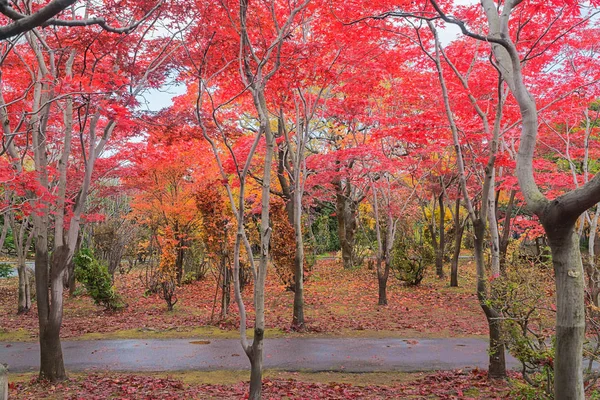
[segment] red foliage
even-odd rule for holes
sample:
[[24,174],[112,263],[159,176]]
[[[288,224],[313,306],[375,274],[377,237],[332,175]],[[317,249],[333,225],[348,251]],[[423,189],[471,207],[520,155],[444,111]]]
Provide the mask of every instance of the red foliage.
[[[263,379],[263,399],[326,399],[330,400],[407,398],[416,399],[495,399],[508,398],[508,385],[504,382],[494,382],[487,380],[487,372],[476,370],[463,372],[459,370],[434,373],[405,384],[356,386],[348,383],[312,383],[288,379]],[[36,399],[51,394],[66,400],[99,400],[109,398],[115,398],[132,400],[169,399],[204,399],[208,398],[229,399],[248,399],[247,382],[241,382],[234,385],[205,384],[195,385],[187,385],[177,379],[134,375],[124,375],[112,376],[100,374],[92,374],[83,378],[75,379],[56,385],[34,383],[36,382],[11,384],[9,389],[11,398],[20,399]],[[513,378],[519,378],[513,373]]]
[[[321,260],[314,266],[311,278],[305,285],[305,311],[309,332],[339,332],[344,330],[373,331],[394,331],[400,334],[446,336],[481,335],[487,334],[487,326],[473,290],[474,285],[467,284],[468,291],[461,289],[453,290],[445,288],[446,284],[428,276],[420,287],[412,288],[406,287],[395,280],[390,281],[388,292],[389,305],[384,307],[377,306],[377,282],[374,271],[364,269],[353,271],[343,270],[337,260]],[[138,278],[139,270],[124,276],[116,275],[116,288],[128,305],[127,309],[121,312],[108,312],[94,305],[89,297],[65,298],[65,316],[61,333],[62,338],[69,338],[95,332],[113,332],[126,329],[141,329],[172,330],[183,332],[209,324],[213,301],[215,282],[213,277],[178,288],[177,296],[179,300],[176,313],[166,313],[162,301],[158,295],[144,296],[144,288]],[[0,282],[0,325],[9,332],[22,328],[35,337],[37,333],[37,320],[35,304],[29,315],[16,316],[17,281],[15,277]],[[284,331],[289,331],[289,317],[292,313],[293,293],[285,290],[272,271],[267,279],[266,296],[266,328],[278,328]],[[222,329],[234,330],[238,325],[237,306],[232,304],[230,318],[219,325]],[[248,328],[253,324],[252,289],[250,284],[243,292],[249,313]],[[461,273],[470,280],[472,272],[468,267]]]

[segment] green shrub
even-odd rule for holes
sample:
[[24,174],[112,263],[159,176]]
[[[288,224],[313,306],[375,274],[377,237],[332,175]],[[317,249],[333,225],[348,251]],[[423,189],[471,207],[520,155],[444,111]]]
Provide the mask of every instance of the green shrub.
[[516,358],[521,364],[521,370],[525,383],[516,387],[519,398],[532,399],[541,399],[552,398],[554,383],[554,374],[553,367],[555,355],[554,342],[552,336],[555,314],[552,310],[552,305],[555,301],[551,288],[553,277],[550,269],[540,263],[531,263],[529,259],[521,255],[523,248],[517,240],[509,244],[509,253],[513,257],[513,262],[507,264],[503,274],[492,281],[495,296],[490,305],[501,313],[501,323],[503,340],[510,354]]
[[83,249],[77,253],[74,259],[76,279],[83,284],[87,292],[96,304],[104,306],[107,310],[118,310],[123,308],[124,304],[120,296],[116,293],[107,267],[101,263],[94,257],[93,252],[89,249]]
[[422,239],[424,239],[422,234],[409,233],[399,232],[393,246],[390,266],[399,280],[403,281],[410,286],[415,286],[419,285],[424,277],[427,266],[432,263],[434,259],[434,255],[432,247]]
[[0,278],[6,278],[12,275],[13,269],[13,268],[10,264],[4,263],[0,263]]

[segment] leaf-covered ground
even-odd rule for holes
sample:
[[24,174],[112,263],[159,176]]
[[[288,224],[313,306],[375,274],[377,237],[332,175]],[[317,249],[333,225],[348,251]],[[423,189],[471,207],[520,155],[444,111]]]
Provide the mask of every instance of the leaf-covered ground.
[[[334,260],[320,260],[315,266],[305,286],[306,315],[309,332],[346,335],[452,336],[483,335],[487,333],[485,318],[474,295],[473,273],[471,264],[461,266],[461,288],[449,288],[447,280],[440,281],[429,275],[419,287],[407,287],[391,276],[389,281],[388,306],[377,306],[377,279],[374,271],[363,268],[351,271],[342,269],[339,262]],[[133,333],[162,332],[172,337],[189,335],[194,328],[214,324],[223,331],[229,331],[234,335],[238,318],[235,303],[230,307],[230,317],[223,321],[211,320],[215,291],[215,279],[211,274],[206,280],[179,287],[177,293],[178,301],[173,312],[167,312],[163,301],[158,295],[144,296],[145,289],[140,278],[144,270],[135,270],[126,275],[116,275],[116,287],[128,305],[124,311],[108,312],[93,304],[90,298],[84,295],[66,299],[62,331],[62,338],[71,338],[88,334],[125,333],[123,337]],[[0,340],[25,340],[35,338],[38,324],[35,308],[26,316],[16,316],[17,292],[17,278],[0,279],[0,328]],[[266,322],[272,333],[289,331],[292,313],[293,293],[285,290],[276,275],[270,271],[266,292]],[[252,287],[247,287],[243,293],[250,313],[248,327],[252,325]],[[219,312],[217,299],[216,317]]]
[[[405,383],[386,385],[377,385],[357,386],[347,383],[323,382],[306,382],[293,379],[264,379],[263,384],[263,398],[268,399],[446,399],[493,399],[510,398],[508,384],[504,382],[489,382],[485,372],[475,370],[466,372],[460,371],[449,371],[430,374]],[[242,399],[247,398],[248,383],[244,382],[230,385],[208,384],[187,384],[180,380],[172,378],[162,378],[153,376],[93,374],[72,379],[62,384],[38,384],[33,380],[27,383],[10,383],[9,398],[22,399],[92,399],[97,400],[114,398],[131,400],[138,399]]]

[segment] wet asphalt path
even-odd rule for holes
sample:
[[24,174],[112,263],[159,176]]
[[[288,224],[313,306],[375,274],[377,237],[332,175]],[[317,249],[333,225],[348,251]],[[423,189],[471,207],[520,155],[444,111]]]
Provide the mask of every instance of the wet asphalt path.
[[[265,368],[292,371],[338,371],[355,372],[400,371],[406,372],[471,368],[487,368],[487,341],[478,339],[392,339],[344,338],[276,338],[265,340]],[[222,370],[239,370],[249,368],[249,363],[238,340],[228,339],[202,339],[63,341],[63,351],[67,370],[75,371],[88,370],[139,371]],[[8,364],[11,372],[35,371],[39,366],[39,345],[35,343],[14,343],[0,342],[0,363]],[[516,367],[518,363],[509,355],[507,361],[509,366]]]

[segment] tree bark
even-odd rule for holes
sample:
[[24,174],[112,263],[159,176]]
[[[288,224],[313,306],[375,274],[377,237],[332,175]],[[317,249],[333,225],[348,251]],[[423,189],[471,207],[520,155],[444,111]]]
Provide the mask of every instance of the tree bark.
[[500,259],[500,268],[502,272],[506,269],[506,258],[508,246],[510,239],[511,225],[512,217],[512,213],[516,192],[516,190],[511,190],[509,199],[506,210],[505,219],[504,219],[502,235],[500,239],[500,247],[499,251]]
[[499,314],[488,302],[488,296],[486,288],[485,269],[483,250],[484,243],[485,223],[479,218],[474,224],[474,253],[477,272],[477,295],[481,307],[485,314],[489,329],[489,359],[488,376],[493,379],[506,379],[505,347],[501,338],[501,334]]
[[455,234],[455,239],[452,262],[451,266],[450,287],[458,287],[458,267],[461,248],[462,239],[465,227],[465,223],[461,223],[460,212],[460,197],[456,199],[454,220]]
[[31,307],[31,293],[30,286],[29,273],[26,266],[25,260],[19,260],[18,269],[19,284],[18,297],[18,314],[28,313]]
[[555,272],[557,303],[555,376],[555,398],[580,400],[585,398],[584,391],[582,358],[585,324],[585,313],[583,283],[583,269],[579,247],[574,228],[575,221],[581,214],[600,200],[600,176],[597,175],[583,186],[567,193],[552,201],[548,200],[541,192],[534,178],[533,160],[537,139],[539,121],[536,103],[524,82],[520,55],[509,31],[509,21],[512,11],[521,1],[511,0],[505,2],[500,15],[493,0],[482,0],[481,4],[486,14],[490,33],[484,39],[492,43],[492,49],[503,76],[518,105],[522,119],[520,141],[516,169],[518,181],[529,210],[539,217],[549,238]]
[[0,364],[0,400],[7,400],[8,398],[8,369],[2,364]]
[[556,284],[557,307],[556,326],[556,354],[554,367],[555,377],[555,399],[584,399],[583,370],[583,363],[582,352],[585,335],[584,273],[579,246],[579,239],[573,224],[562,224],[555,218],[541,219],[548,236],[552,253]]
[[[445,276],[443,268],[444,255],[445,245],[445,213],[444,198],[444,194],[443,189],[438,198],[440,210],[439,223],[439,244],[437,249],[436,258],[436,273],[438,278],[441,279]],[[435,212],[435,206],[434,209]]]
[[338,223],[338,234],[342,255],[343,265],[344,269],[351,269],[355,266],[354,249],[356,228],[357,230],[356,211],[357,205],[354,204],[354,200],[350,198],[351,192],[351,187],[349,181],[342,185],[341,181],[335,182],[336,190],[336,215]]
[[[500,335],[498,322],[499,314],[492,306],[488,298],[487,283],[485,273],[485,262],[483,252],[485,229],[488,218],[495,221],[495,212],[492,218],[488,213],[489,197],[493,203],[494,181],[494,170],[502,113],[502,96],[501,85],[502,79],[499,79],[498,94],[498,103],[488,161],[485,170],[485,176],[482,187],[481,207],[478,214],[468,194],[467,178],[458,130],[452,110],[440,60],[441,47],[436,29],[431,21],[426,21],[434,36],[435,42],[435,62],[444,102],[444,106],[450,126],[457,159],[457,164],[459,172],[459,181],[465,204],[473,226],[474,236],[474,251],[477,274],[477,296],[489,326],[490,342],[489,378],[506,378],[504,347],[503,343],[499,340]],[[484,124],[485,132],[490,133],[486,114],[481,112],[480,115]],[[438,12],[444,17],[434,0],[430,0]],[[494,290],[492,282],[491,295],[494,299]],[[497,241],[492,245],[498,246]],[[482,111],[477,106],[476,110]],[[499,266],[495,266],[499,271]]]

